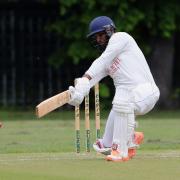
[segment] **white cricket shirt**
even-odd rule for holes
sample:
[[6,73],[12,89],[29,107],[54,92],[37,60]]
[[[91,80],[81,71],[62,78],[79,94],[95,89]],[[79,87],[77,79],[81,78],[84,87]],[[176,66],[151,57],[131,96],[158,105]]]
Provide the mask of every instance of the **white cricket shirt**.
[[150,83],[155,84],[153,77],[151,73],[148,65],[144,56],[142,52],[135,41],[128,33],[122,32],[117,32],[112,35],[107,46],[105,50],[92,64],[85,74],[87,74],[93,79],[97,79],[98,77],[98,81],[108,75],[113,79],[115,87],[119,86],[129,88],[133,88],[140,84],[146,83]]

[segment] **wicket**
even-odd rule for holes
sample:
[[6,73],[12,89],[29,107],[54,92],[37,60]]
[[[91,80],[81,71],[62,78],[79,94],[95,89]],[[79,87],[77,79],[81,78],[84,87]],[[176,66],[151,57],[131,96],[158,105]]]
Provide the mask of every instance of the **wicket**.
[[[100,137],[100,112],[99,95],[99,84],[97,83],[94,87],[95,105],[95,117],[96,135],[96,139],[99,139]],[[89,101],[89,96],[88,94],[85,98],[84,103],[85,101],[85,128],[86,136],[86,152],[90,152],[90,148],[91,144],[90,139],[90,124]],[[79,153],[80,153],[80,106],[76,106],[75,109],[75,134],[76,152]]]

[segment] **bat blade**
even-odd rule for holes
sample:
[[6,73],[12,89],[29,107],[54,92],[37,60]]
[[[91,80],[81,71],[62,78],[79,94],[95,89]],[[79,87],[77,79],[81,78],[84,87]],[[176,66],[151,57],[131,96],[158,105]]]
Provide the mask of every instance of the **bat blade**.
[[43,101],[38,105],[36,107],[36,114],[38,118],[42,117],[52,111],[60,107],[69,102],[70,98],[70,94],[69,90],[67,90],[63,92],[58,94]]

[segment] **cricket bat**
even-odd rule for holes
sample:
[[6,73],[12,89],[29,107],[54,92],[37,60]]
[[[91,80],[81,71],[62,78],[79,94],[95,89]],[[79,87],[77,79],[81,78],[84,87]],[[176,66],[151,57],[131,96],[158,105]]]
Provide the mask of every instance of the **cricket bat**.
[[70,99],[70,97],[71,99],[69,90],[67,90],[65,91],[60,93],[43,101],[38,105],[36,107],[36,114],[38,118],[42,117],[52,111],[60,107],[69,102]]

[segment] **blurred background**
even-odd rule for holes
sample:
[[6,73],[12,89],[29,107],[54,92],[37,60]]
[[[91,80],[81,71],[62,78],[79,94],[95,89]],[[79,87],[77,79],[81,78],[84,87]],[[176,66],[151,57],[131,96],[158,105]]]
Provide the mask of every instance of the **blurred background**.
[[[75,78],[83,75],[94,59],[99,56],[98,52],[90,46],[86,38],[89,23],[95,16],[105,15],[111,17],[115,23],[118,31],[124,31],[133,36],[145,55],[155,80],[161,91],[161,96],[157,106],[160,109],[178,109],[180,106],[180,83],[179,79],[180,75],[180,4],[178,0],[167,1],[159,0],[115,0],[111,1],[107,0],[12,0],[1,0],[0,3],[0,106],[4,108],[17,107],[24,109],[35,106],[43,100],[55,94],[66,90],[68,86],[73,84]],[[111,80],[107,78],[101,81],[100,90],[100,97],[104,109],[110,107],[114,92],[114,88]]]

